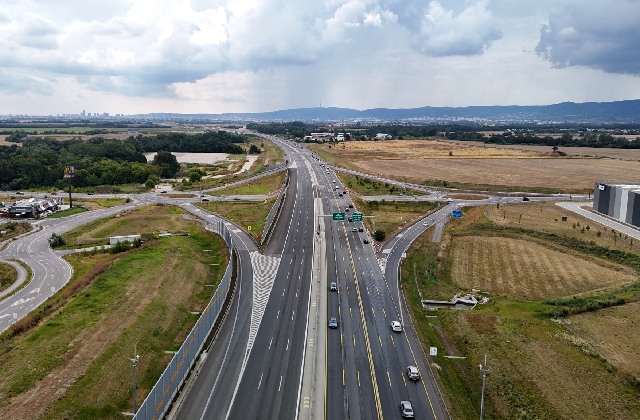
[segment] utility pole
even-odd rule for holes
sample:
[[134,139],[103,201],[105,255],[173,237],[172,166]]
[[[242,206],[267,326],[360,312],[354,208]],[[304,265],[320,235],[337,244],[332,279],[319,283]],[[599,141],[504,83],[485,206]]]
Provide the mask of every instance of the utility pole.
[[135,358],[130,358],[131,363],[132,361],[133,371],[133,412],[135,417],[136,411],[137,413],[136,402],[136,387],[137,383],[136,378],[137,364],[140,358],[140,356],[136,354]]
[[64,176],[68,181],[69,193],[68,191],[69,195],[70,208],[72,208],[73,204],[72,203],[72,179],[74,176],[74,166],[66,166],[64,169]]
[[486,376],[489,371],[489,369],[487,365],[487,358],[486,353],[484,359],[484,364],[480,364],[479,366],[483,376],[482,386],[481,403],[480,420],[483,420],[484,410],[484,396],[485,390]]

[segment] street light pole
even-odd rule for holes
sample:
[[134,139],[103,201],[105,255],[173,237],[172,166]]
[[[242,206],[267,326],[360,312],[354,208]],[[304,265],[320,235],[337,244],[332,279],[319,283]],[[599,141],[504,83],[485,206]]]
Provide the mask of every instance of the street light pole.
[[486,376],[489,371],[489,370],[486,359],[488,358],[487,357],[485,353],[484,363],[479,366],[483,376],[482,389],[481,399],[481,403],[480,420],[483,420],[484,410],[484,396],[485,390]]
[[135,416],[137,410],[136,407],[136,387],[137,383],[136,378],[136,370],[137,364],[141,356],[137,355],[133,358],[129,358],[132,363],[133,369],[133,412]]

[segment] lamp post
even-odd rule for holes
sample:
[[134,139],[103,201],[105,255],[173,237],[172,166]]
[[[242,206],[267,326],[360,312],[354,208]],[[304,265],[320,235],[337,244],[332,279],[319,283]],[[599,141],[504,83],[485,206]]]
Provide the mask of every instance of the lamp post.
[[136,378],[137,364],[141,356],[137,355],[133,358],[129,358],[132,363],[133,369],[133,409],[134,417],[137,411],[136,406]]
[[483,376],[482,388],[481,399],[481,403],[480,420],[483,420],[484,410],[484,394],[485,390],[486,376],[489,371],[489,367],[488,369],[486,358],[487,360],[486,354],[485,353],[484,364],[479,365],[481,371]]

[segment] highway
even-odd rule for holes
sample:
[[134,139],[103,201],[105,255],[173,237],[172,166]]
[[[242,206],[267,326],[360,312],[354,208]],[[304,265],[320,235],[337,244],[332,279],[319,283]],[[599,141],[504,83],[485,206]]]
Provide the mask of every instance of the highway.
[[250,246],[245,251],[251,255],[243,260],[239,283],[225,323],[188,393],[176,414],[176,418],[200,419],[205,418],[295,418],[299,406],[305,346],[314,243],[313,231],[314,205],[312,182],[305,159],[294,154],[290,168],[287,196],[270,241],[263,255]]
[[[405,311],[398,276],[403,255],[415,238],[435,224],[448,218],[454,207],[522,201],[522,197],[489,197],[483,200],[447,200],[442,193],[425,190],[432,200],[445,202],[444,206],[389,240],[378,253],[372,244],[371,233],[361,221],[332,220],[332,213],[346,213],[346,219],[358,211],[332,167],[322,162],[306,148],[267,136],[286,151],[289,162],[289,181],[286,197],[264,253],[246,233],[228,223],[238,256],[237,281],[225,320],[212,343],[202,356],[195,371],[169,417],[181,419],[238,418],[260,419],[299,418],[360,419],[400,418],[399,401],[410,400],[418,418],[445,419],[450,417],[410,318]],[[33,280],[24,288],[0,303],[0,329],[4,330],[62,287],[71,276],[71,267],[46,243],[52,232],[61,233],[92,220],[143,204],[161,202],[177,204],[205,221],[219,221],[217,217],[193,205],[200,198],[174,199],[155,194],[133,195],[134,202],[125,206],[35,222],[39,231],[11,243],[0,255],[0,259],[22,259],[33,269]],[[411,381],[406,374],[407,366],[416,366],[422,378],[418,381]],[[403,324],[403,331],[394,333],[389,326],[393,320]],[[327,328],[330,316],[338,320],[337,328]],[[337,290],[331,291],[327,285],[337,282]],[[411,188],[415,186],[398,182],[398,187]]]

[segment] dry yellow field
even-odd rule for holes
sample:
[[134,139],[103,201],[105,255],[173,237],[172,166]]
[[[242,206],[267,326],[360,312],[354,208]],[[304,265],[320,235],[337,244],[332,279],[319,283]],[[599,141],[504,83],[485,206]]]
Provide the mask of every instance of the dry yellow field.
[[619,370],[640,378],[640,333],[640,302],[635,302],[623,305],[570,317],[571,324],[567,326],[571,331],[584,340],[599,354]]
[[366,172],[394,178],[402,178],[419,183],[429,180],[442,180],[455,183],[515,187],[531,187],[573,191],[591,190],[597,181],[640,183],[640,159],[625,160],[622,156],[631,155],[636,151],[620,151],[609,149],[618,159],[586,157],[576,157],[564,158],[551,155],[551,148],[539,148],[535,150],[489,146],[478,143],[471,144],[439,140],[396,140],[392,141],[370,141],[347,142],[336,145],[309,145],[328,160],[334,163]]
[[[525,202],[518,204],[502,205],[498,208],[494,206],[485,206],[484,211],[485,216],[498,225],[516,227],[574,237],[583,241],[594,241],[597,245],[609,248],[621,250],[628,252],[640,253],[640,241],[632,241],[624,236],[615,239],[610,229],[605,230],[604,226],[560,207],[552,203]],[[567,221],[562,221],[562,217],[566,217]]]
[[327,145],[313,145],[312,148],[316,148],[333,153],[348,161],[360,161],[376,159],[392,160],[405,159],[450,158],[449,153],[450,151],[454,158],[528,158],[545,157],[545,153],[488,147],[481,145],[469,145],[439,140],[391,140],[389,141],[361,141],[345,142],[331,148]]
[[383,160],[354,161],[353,165],[362,171],[392,177],[402,176],[412,181],[420,183],[430,179],[469,184],[494,185],[517,187],[517,186],[576,190],[593,189],[595,182],[601,181],[629,183],[640,183],[640,162],[609,159],[553,158],[543,159],[511,158],[462,158],[455,156],[450,158],[430,159]]
[[[570,156],[582,156],[605,157],[626,160],[633,160],[640,161],[640,149],[599,148],[583,147],[561,147],[558,149]],[[472,145],[481,147],[485,146],[495,148],[519,150],[540,153],[549,153],[550,146],[526,145],[486,145],[482,142],[475,142],[451,141],[453,142],[468,145]],[[638,136],[632,136],[633,139]]]
[[531,241],[499,237],[473,236],[463,236],[454,238],[452,251],[453,257],[452,275],[454,280],[460,287],[475,288],[495,294],[525,300],[536,300],[551,299],[574,295],[605,288],[631,283],[637,279],[630,270],[601,261],[596,261],[545,247]]

